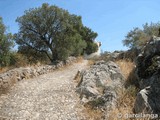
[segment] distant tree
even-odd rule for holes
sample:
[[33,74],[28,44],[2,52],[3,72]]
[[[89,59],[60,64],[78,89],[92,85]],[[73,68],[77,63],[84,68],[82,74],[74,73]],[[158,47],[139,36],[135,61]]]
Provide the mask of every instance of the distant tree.
[[142,29],[138,28],[134,28],[133,30],[129,31],[127,35],[123,41],[124,46],[126,46],[130,48],[137,48],[143,46],[149,39],[150,41],[150,39],[153,35],[158,36],[158,30],[160,27],[160,23],[151,23],[150,26],[147,22],[145,25],[144,24]]
[[10,55],[11,53],[10,52],[11,48],[14,44],[11,33],[6,33],[6,27],[3,22],[2,18],[0,16],[0,66],[6,66],[10,64],[10,59],[11,61]]
[[[80,55],[86,47],[87,45],[86,41],[82,38],[84,38],[82,33],[84,30],[80,15],[78,16],[71,14],[67,11],[57,7],[58,6],[49,6],[48,4],[44,3],[42,7],[30,9],[31,10],[25,11],[24,15],[20,17],[18,17],[16,21],[18,22],[20,27],[19,32],[15,35],[15,39],[16,41],[19,45],[19,52],[26,53],[33,55],[36,55],[40,53],[43,55],[47,56],[51,62],[53,62],[57,60],[64,60],[70,55]],[[25,52],[24,49],[25,49],[29,50]],[[88,33],[83,32],[86,34]],[[32,53],[37,53],[35,54]]]

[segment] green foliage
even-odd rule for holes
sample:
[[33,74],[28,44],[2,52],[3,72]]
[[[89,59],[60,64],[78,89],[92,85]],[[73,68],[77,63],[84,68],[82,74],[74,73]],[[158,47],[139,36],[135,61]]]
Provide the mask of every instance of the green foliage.
[[3,67],[1,66],[6,66],[10,65],[11,57],[10,58],[11,53],[10,52],[11,48],[14,44],[14,42],[13,42],[11,33],[6,33],[6,29],[5,24],[4,26],[1,16],[0,18],[0,66]]
[[20,46],[17,54],[21,54],[26,57],[24,58],[27,60],[28,64],[33,64],[39,62],[46,62],[44,61],[48,62],[49,61],[47,56],[45,56],[47,55],[42,52],[36,51],[34,49],[30,48],[27,46]]
[[[45,59],[47,55],[47,58],[52,62],[53,62],[57,60],[65,60],[68,56],[73,55],[77,56],[78,55],[82,54],[82,53],[86,46],[86,41],[91,40],[96,37],[94,32],[93,32],[89,29],[87,27],[83,27],[82,21],[80,16],[72,15],[74,14],[69,14],[69,12],[56,6],[50,6],[46,3],[41,6],[42,7],[30,9],[27,12],[26,10],[24,15],[20,17],[18,17],[16,21],[19,23],[19,27],[20,27],[19,31],[15,36],[16,43],[19,44],[19,52],[33,56],[35,56],[35,53],[41,54]],[[24,48],[28,48],[28,51],[24,52]]]
[[128,47],[131,48],[138,48],[142,46],[148,41],[150,40],[150,39],[153,35],[156,36],[158,35],[158,30],[160,27],[160,23],[151,23],[150,26],[147,22],[145,25],[144,24],[142,29],[138,28],[135,28],[129,32],[128,33],[124,40],[123,39],[123,44]]
[[86,41],[87,42],[93,42],[93,41],[98,35],[98,34],[94,32],[89,28],[85,26],[83,26],[81,32],[82,39]]
[[88,42],[87,46],[85,50],[87,54],[90,54],[97,51],[98,49],[98,48],[97,44],[92,42]]
[[27,57],[22,54],[16,52],[12,52],[10,56],[11,58],[10,65],[17,67],[27,66],[29,63],[28,59],[27,58]]
[[82,54],[84,49],[85,47],[86,49],[87,44],[83,39],[82,41],[82,37],[80,35],[76,35],[78,36],[75,36],[74,43],[72,45],[72,55],[74,56],[78,56]]
[[93,32],[90,28],[84,27],[83,28],[81,32],[82,38],[82,39],[86,41],[87,45],[85,49],[85,51],[88,55],[89,54],[96,52],[98,49],[97,43],[96,45],[94,42],[93,42],[98,35],[97,33]]

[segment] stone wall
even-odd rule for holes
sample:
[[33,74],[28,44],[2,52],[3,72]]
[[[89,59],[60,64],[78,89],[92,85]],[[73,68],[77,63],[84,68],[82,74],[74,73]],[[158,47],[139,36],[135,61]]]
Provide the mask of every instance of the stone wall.
[[15,83],[19,81],[31,78],[36,77],[43,74],[47,74],[46,73],[54,71],[56,69],[63,67],[64,65],[68,65],[76,61],[77,59],[74,57],[70,57],[64,62],[59,62],[58,64],[54,65],[43,65],[39,66],[25,67],[16,68],[0,74],[0,93],[1,93],[7,90]]

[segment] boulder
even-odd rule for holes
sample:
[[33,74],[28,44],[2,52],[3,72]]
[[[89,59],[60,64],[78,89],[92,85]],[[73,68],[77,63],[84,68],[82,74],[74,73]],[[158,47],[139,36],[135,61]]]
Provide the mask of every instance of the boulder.
[[110,61],[106,62],[102,61],[98,61],[100,62],[97,62],[93,65],[87,70],[85,70],[81,71],[81,79],[78,85],[77,84],[76,92],[80,94],[80,97],[83,103],[91,105],[93,107],[99,107],[107,109],[116,105],[116,101],[118,97],[117,94],[117,89],[122,87],[124,80],[124,78],[122,74],[121,73],[120,69],[114,62]]
[[139,81],[140,91],[137,95],[136,100],[134,106],[134,112],[137,113],[141,113],[143,112],[151,114],[151,113],[158,114],[160,115],[160,37],[152,37],[152,39],[146,44],[137,58],[136,63],[136,73],[138,81]]
[[137,113],[153,114],[159,114],[160,112],[160,102],[159,104],[160,97],[159,92],[160,88],[157,90],[152,88],[155,88],[153,87],[149,87],[151,86],[147,87],[141,90],[137,95],[136,100],[134,106],[134,112]]

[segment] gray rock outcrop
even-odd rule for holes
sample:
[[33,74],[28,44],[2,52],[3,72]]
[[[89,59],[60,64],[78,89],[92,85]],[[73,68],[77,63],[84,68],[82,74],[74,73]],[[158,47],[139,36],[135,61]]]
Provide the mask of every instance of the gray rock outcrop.
[[145,46],[142,51],[137,58],[136,65],[136,74],[139,81],[139,85],[141,90],[137,95],[136,100],[134,106],[134,112],[137,113],[144,113],[155,114],[159,114],[160,116],[160,37],[153,37]]
[[117,94],[117,92],[118,88],[122,87],[123,81],[124,83],[124,78],[122,75],[120,71],[120,69],[114,62],[110,61],[106,62],[102,61],[99,61],[93,65],[87,70],[81,71],[80,76],[81,74],[81,79],[77,87],[76,91],[80,94],[80,97],[83,103],[88,104],[94,107],[99,107],[107,109],[110,108],[114,107],[116,105],[116,101],[118,97]]

